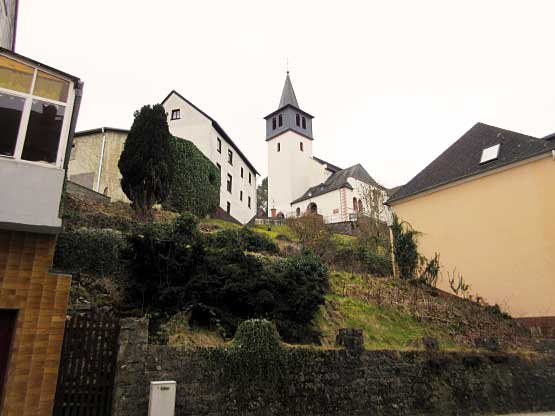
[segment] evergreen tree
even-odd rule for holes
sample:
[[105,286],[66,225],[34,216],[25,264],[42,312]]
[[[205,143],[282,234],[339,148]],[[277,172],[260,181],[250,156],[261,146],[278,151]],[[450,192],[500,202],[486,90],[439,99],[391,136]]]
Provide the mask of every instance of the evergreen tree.
[[257,210],[258,212],[261,208],[263,210],[266,215],[267,215],[268,193],[268,179],[269,178],[265,177],[257,188]]
[[153,106],[147,105],[134,113],[134,121],[129,133],[118,164],[122,177],[121,183],[123,191],[132,202],[134,209],[144,215],[149,214],[153,204],[164,202],[170,192],[173,175],[173,155],[170,142],[171,138],[164,108],[160,103]]

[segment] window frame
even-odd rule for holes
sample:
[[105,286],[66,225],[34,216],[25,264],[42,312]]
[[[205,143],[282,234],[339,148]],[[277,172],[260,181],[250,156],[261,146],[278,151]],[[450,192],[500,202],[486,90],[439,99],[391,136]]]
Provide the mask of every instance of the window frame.
[[277,144],[277,152],[280,152],[281,148],[279,141]]
[[220,137],[217,137],[217,149],[218,153],[222,154],[222,141]]
[[228,149],[228,163],[233,166],[233,153],[231,149]]
[[252,204],[251,203],[251,198],[249,195],[247,200],[248,202],[248,208],[250,209]]
[[[27,93],[22,92],[0,87],[0,93],[25,99],[25,101],[20,120],[16,142],[13,155],[0,155],[0,158],[15,160],[19,162],[30,163],[53,168],[62,168],[65,158],[65,150],[67,145],[70,125],[74,107],[75,93],[76,86],[74,81],[52,70],[0,52],[0,55],[8,59],[29,67],[34,70],[30,87]],[[22,155],[32,108],[33,100],[40,101],[64,107],[64,118],[60,133],[56,155],[56,159],[54,163],[39,161],[33,161],[22,159]],[[39,71],[40,71],[69,83],[67,101],[63,102],[33,94]]]
[[272,129],[275,130],[277,125],[276,118],[277,117],[273,117],[272,120]]
[[[171,120],[177,120],[181,119],[180,114],[180,110],[179,108],[177,109],[172,109],[171,112]],[[174,115],[177,115],[177,117],[174,117]]]
[[296,126],[300,127],[301,126],[300,121],[300,114],[298,113],[296,113]]
[[252,184],[252,175],[250,171],[249,174],[249,184]]
[[233,179],[232,175],[228,173],[227,176],[226,187],[227,191],[231,194],[232,193]]
[[244,169],[242,166],[241,169],[240,174],[241,178],[244,178]]
[[283,125],[283,118],[282,114],[279,114],[278,117],[278,127],[282,127]]
[[302,122],[302,129],[306,129],[307,124],[306,123],[306,119],[303,115],[302,119],[301,124]]
[[303,152],[304,152],[304,145],[302,141],[300,142],[299,143],[300,147],[300,151]]
[[239,200],[242,201],[243,201],[243,192],[244,191],[240,190]]

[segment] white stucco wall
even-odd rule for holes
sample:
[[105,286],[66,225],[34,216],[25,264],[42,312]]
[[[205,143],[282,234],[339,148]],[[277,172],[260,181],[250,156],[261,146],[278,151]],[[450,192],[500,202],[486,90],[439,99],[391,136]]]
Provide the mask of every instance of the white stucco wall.
[[[364,195],[368,193],[367,188],[369,186],[375,189],[377,189],[371,185],[365,184],[365,183],[354,178],[349,178],[348,181],[350,185],[355,189],[351,190],[348,190],[348,206],[353,209],[353,197],[355,197],[363,201],[363,209],[367,214],[371,208],[367,202],[368,202]],[[380,221],[391,224],[392,220],[392,213],[391,208],[382,203],[387,200],[387,195],[384,190],[380,190],[381,194],[381,205],[378,213]]]
[[[312,145],[313,141],[292,131],[288,131],[267,141],[268,163],[268,205],[269,209],[275,208],[277,213],[281,212],[285,215],[291,211],[291,202],[304,194],[308,188],[327,180],[327,172],[321,164],[312,159]],[[300,143],[303,143],[303,151],[300,150]],[[279,142],[280,151],[276,150]]]
[[61,226],[61,220],[59,216],[59,207],[65,173],[63,169],[50,165],[16,160],[0,157],[0,189],[2,189],[2,203],[0,203],[0,223],[3,229],[26,230],[32,227],[37,232],[56,232]]
[[[193,142],[205,156],[209,158],[213,163],[221,166],[220,208],[226,210],[228,201],[231,205],[231,215],[243,224],[251,220],[256,215],[256,174],[250,169],[245,161],[225,139],[219,135],[212,125],[211,120],[198,111],[177,95],[173,93],[163,104],[168,116],[168,122],[170,131],[173,135]],[[171,112],[175,109],[180,109],[180,119],[171,121]],[[232,193],[227,191],[227,174],[232,175]],[[228,164],[228,150],[233,151],[233,164]],[[221,153],[217,149],[218,138],[222,140]],[[250,197],[252,206],[248,207],[248,197]],[[240,200],[241,190],[244,198]],[[241,168],[243,168],[243,177],[241,177]],[[252,179],[249,184],[249,173]]]

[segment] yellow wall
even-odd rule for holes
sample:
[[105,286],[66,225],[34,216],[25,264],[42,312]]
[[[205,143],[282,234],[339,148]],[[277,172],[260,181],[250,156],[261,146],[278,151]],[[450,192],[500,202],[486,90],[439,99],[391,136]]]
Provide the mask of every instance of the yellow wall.
[[456,268],[471,286],[470,293],[484,297],[491,304],[497,303],[516,317],[523,316],[555,316],[555,163],[550,156],[409,200],[393,203],[393,209],[401,219],[407,221],[422,234],[419,239],[419,251],[429,258],[436,252],[440,253],[443,274],[437,286],[450,291],[446,272]]

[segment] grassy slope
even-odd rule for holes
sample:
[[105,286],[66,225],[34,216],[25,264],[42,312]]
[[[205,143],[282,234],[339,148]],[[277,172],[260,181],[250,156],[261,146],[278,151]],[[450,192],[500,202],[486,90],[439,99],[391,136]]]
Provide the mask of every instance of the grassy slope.
[[361,278],[355,275],[353,279],[349,273],[340,273],[336,272],[331,274],[330,280],[331,290],[326,296],[326,304],[322,306],[313,323],[322,332],[322,345],[327,346],[333,346],[335,342],[335,336],[339,328],[349,327],[362,329],[365,337],[365,347],[369,349],[405,349],[410,347],[410,343],[426,335],[438,338],[443,348],[450,348],[454,346],[450,340],[448,334],[432,324],[419,322],[415,320],[408,314],[394,308],[372,304],[362,299],[350,295],[343,296],[343,282],[346,278],[350,283],[355,283]]

